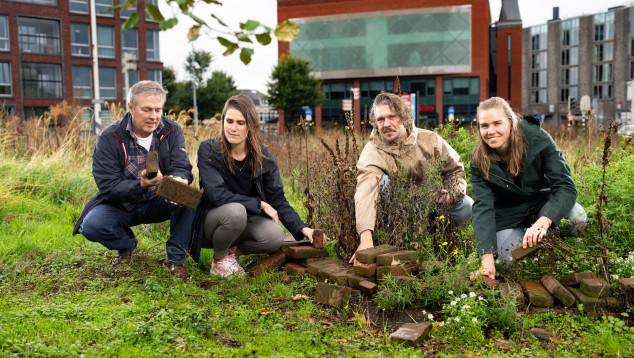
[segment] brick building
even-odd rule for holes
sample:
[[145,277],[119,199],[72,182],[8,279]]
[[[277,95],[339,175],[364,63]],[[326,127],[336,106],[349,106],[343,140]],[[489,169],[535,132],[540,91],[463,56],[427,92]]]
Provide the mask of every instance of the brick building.
[[[95,98],[93,75],[90,4],[90,0],[0,0],[0,104],[13,113],[26,119],[40,115],[50,106],[64,100],[92,107],[91,99]],[[135,53],[137,60],[137,70],[128,72],[130,85],[144,79],[161,81],[163,65],[160,61],[159,50],[159,25],[144,14],[145,3],[150,1],[156,4],[158,0],[138,0],[139,20],[135,28],[122,33],[121,28],[130,15],[130,11],[106,11],[109,7],[118,4],[119,0],[95,0],[99,90],[101,99],[123,105],[125,101],[121,58],[124,53]],[[107,110],[100,113],[105,123],[110,121]]]
[[472,121],[480,101],[495,93],[496,88],[511,98],[512,107],[521,109],[521,86],[515,81],[509,81],[510,76],[521,76],[521,21],[516,0],[503,0],[500,22],[492,25],[488,0],[423,0],[401,1],[365,0],[278,0],[278,21],[290,20],[299,25],[301,31],[295,42],[279,44],[279,55],[291,53],[311,60],[316,78],[323,80],[322,89],[327,96],[323,106],[313,109],[317,128],[344,122],[344,106],[352,103],[356,109],[354,121],[357,129],[365,106],[370,106],[375,96],[382,91],[394,92],[397,75],[400,80],[401,93],[415,95],[414,116],[419,126],[439,123],[453,115],[457,119]]

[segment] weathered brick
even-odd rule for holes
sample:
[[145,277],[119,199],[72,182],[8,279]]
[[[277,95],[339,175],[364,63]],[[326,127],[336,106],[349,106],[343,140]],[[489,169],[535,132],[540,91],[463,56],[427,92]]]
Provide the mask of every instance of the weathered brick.
[[539,245],[533,245],[535,246],[531,247],[524,248],[520,246],[512,250],[511,253],[513,260],[517,262],[518,261],[530,256],[536,252],[540,247]]
[[158,173],[159,168],[158,165],[158,152],[154,151],[151,151],[147,153],[146,160],[146,167],[147,177],[148,179],[152,179],[156,177]]
[[294,275],[298,275],[303,274],[308,272],[307,268],[297,264],[293,263],[286,263],[285,267],[286,269],[287,274],[292,276]]
[[366,280],[364,280],[360,282],[359,281],[358,288],[366,297],[373,298],[378,291],[378,285],[375,283]]
[[583,293],[590,297],[604,298],[611,295],[611,289],[609,285],[605,280],[598,278],[585,278],[580,280],[580,288]]
[[421,271],[428,271],[428,270],[435,274],[436,273],[438,272],[441,267],[443,267],[443,262],[441,261],[425,261],[421,263]]
[[390,245],[381,245],[370,248],[358,251],[355,255],[357,261],[366,264],[370,264],[375,263],[375,260],[378,255],[391,252],[398,251],[398,248]]
[[579,285],[581,279],[586,278],[597,278],[596,274],[593,272],[584,272],[582,273],[575,273],[567,275],[560,277],[560,283],[565,286],[574,286]]
[[405,324],[399,328],[396,332],[392,333],[389,337],[391,342],[398,343],[403,343],[413,347],[421,345],[429,336],[432,327],[431,323],[427,322],[423,322],[418,324],[413,323],[409,323]]
[[316,290],[315,297],[315,301],[318,303],[324,304],[340,308],[345,306],[348,302],[352,291],[351,288],[333,285],[322,283],[318,283]]
[[617,287],[621,290],[625,292],[629,292],[634,294],[634,277],[632,278],[627,278],[619,279],[617,282]]
[[354,271],[357,276],[366,277],[374,277],[376,276],[377,266],[376,264],[365,264],[359,263],[353,267]]
[[389,274],[392,276],[402,276],[408,274],[416,274],[417,268],[417,264],[404,264],[406,265],[384,266],[377,266],[377,279],[382,279],[385,275]]
[[157,195],[162,197],[168,200],[190,208],[196,209],[202,196],[202,191],[193,186],[191,186],[176,180],[168,176],[164,176],[158,186]]
[[311,246],[292,246],[287,248],[287,255],[290,257],[299,259],[312,258],[328,257],[328,252],[324,249],[318,249]]
[[[335,278],[335,275],[338,275],[343,272],[349,270],[353,273],[352,269],[348,266],[340,263],[333,263],[335,264],[325,266],[318,269],[317,274],[321,279],[339,282],[339,280]],[[346,283],[342,284],[346,286]]]
[[605,310],[607,305],[606,300],[587,296],[581,289],[572,287],[570,287],[569,290],[577,299],[583,306],[584,311],[588,312],[600,310]]
[[286,256],[282,251],[278,251],[261,260],[250,272],[254,275],[259,275],[268,270],[272,268],[284,266],[286,262]]
[[324,258],[311,258],[303,259],[287,258],[287,262],[292,262],[301,266],[307,267],[310,263],[316,262],[324,260]]
[[622,312],[625,308],[625,302],[620,301],[613,297],[607,297],[606,299],[605,297],[607,311],[608,310],[612,312]]
[[304,240],[296,241],[294,237],[290,236],[286,236],[282,245],[281,250],[287,254],[288,256],[288,250],[290,247],[303,246],[311,246],[311,244],[308,240]]
[[315,276],[318,276],[318,270],[326,266],[331,266],[340,264],[343,265],[343,261],[335,258],[327,258],[320,261],[313,262],[308,264],[307,267],[309,273]]
[[525,281],[522,285],[528,297],[529,302],[532,306],[541,307],[553,307],[554,301],[553,297],[548,291],[541,283],[533,281]]
[[349,278],[355,276],[354,272],[352,268],[348,268],[343,270],[336,273],[331,274],[329,278],[331,280],[342,286],[350,286],[349,282]]
[[313,235],[313,246],[316,248],[320,249],[324,248],[325,244],[325,240],[326,238],[322,229],[315,229]]
[[378,254],[375,260],[378,266],[391,266],[395,265],[413,263],[417,262],[418,254],[414,251],[409,251],[404,250],[387,253]]
[[561,302],[564,306],[569,307],[575,304],[576,300],[574,296],[556,279],[551,275],[545,275],[541,280],[542,283],[551,294]]

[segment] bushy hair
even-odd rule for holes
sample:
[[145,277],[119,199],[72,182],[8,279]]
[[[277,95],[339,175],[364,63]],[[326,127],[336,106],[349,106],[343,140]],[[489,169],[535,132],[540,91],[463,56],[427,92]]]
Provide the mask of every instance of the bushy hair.
[[161,100],[164,104],[167,96],[168,91],[163,88],[162,85],[154,81],[145,80],[136,83],[130,88],[127,96],[127,100],[131,107],[135,108],[138,103],[138,97],[140,94],[151,95],[157,95]]
[[376,120],[375,109],[380,105],[387,105],[393,110],[394,110],[401,120],[401,124],[404,125],[408,132],[411,132],[411,128],[412,118],[411,112],[404,100],[400,96],[396,94],[384,92],[377,95],[370,111],[370,123],[376,128]]

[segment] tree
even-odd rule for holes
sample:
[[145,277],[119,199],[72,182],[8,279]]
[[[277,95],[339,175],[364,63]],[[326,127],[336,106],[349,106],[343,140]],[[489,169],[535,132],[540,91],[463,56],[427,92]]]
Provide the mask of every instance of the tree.
[[204,75],[207,71],[211,63],[213,58],[211,53],[207,51],[203,50],[192,50],[188,55],[186,59],[185,68],[186,71],[196,83],[197,86],[199,87],[202,83]]
[[287,55],[283,55],[279,60],[272,72],[270,81],[267,84],[269,94],[267,98],[273,107],[278,110],[283,109],[290,112],[291,119],[295,119],[295,113],[298,113],[305,106],[314,107],[323,103],[325,96],[320,87],[320,81],[311,76],[312,67],[308,60],[298,57],[294,57]]
[[[227,50],[222,55],[227,56],[240,49],[240,58],[243,63],[248,64],[254,52],[252,45],[255,41],[263,45],[268,45],[271,41],[271,30],[279,41],[289,42],[296,38],[299,32],[299,27],[295,24],[286,21],[276,26],[275,30],[257,21],[251,20],[239,24],[240,30],[232,29],[218,17],[213,12],[208,20],[193,14],[194,7],[198,1],[190,0],[163,0],[169,7],[173,4],[177,5],[177,10],[173,17],[165,18],[157,6],[147,0],[145,9],[151,18],[159,23],[161,30],[167,30],[175,26],[178,22],[177,16],[182,14],[189,17],[197,23],[189,29],[187,37],[189,41],[195,41],[202,33],[218,40]],[[122,30],[132,29],[138,23],[138,15],[136,11],[137,0],[122,0],[119,5],[109,8],[114,10],[121,9],[134,11],[123,26]],[[202,0],[208,4],[222,5],[222,1],[216,0]],[[226,34],[226,37],[218,36],[217,33]]]
[[212,118],[216,113],[221,113],[225,103],[228,98],[238,93],[234,79],[229,75],[223,71],[215,70],[212,75],[200,89],[201,90],[196,92],[200,99],[199,111],[203,119],[204,118]]

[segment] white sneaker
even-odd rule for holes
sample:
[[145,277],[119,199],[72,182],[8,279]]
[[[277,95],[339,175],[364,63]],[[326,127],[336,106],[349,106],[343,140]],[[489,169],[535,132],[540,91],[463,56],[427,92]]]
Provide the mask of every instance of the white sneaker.
[[230,254],[223,259],[219,261],[213,260],[211,265],[210,274],[223,277],[228,277],[232,276],[241,277],[245,275],[245,271],[239,264],[235,255]]

